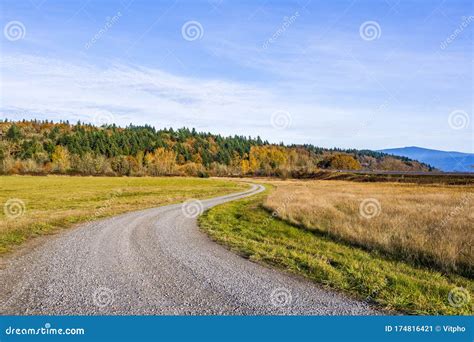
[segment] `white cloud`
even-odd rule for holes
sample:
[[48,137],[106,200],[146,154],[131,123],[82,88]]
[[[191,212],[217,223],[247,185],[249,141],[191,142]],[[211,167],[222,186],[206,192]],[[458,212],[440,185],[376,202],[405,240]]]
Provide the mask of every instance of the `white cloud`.
[[[73,115],[88,122],[96,114],[105,111],[117,114],[117,123],[124,124],[122,116],[133,116],[134,120],[162,125],[180,126],[210,119],[219,121],[221,116],[228,118],[236,113],[263,114],[261,109],[271,111],[271,104],[275,102],[271,93],[251,86],[211,80],[201,80],[175,76],[160,70],[126,66],[117,64],[101,69],[95,66],[84,64],[79,65],[46,58],[22,55],[1,57],[2,79],[2,110],[7,111],[13,109],[33,115],[67,117]],[[257,103],[265,103],[263,107]]]
[[[323,124],[330,125],[345,112],[337,108],[321,108],[314,104],[293,102],[270,89],[249,84],[218,80],[200,79],[177,76],[161,70],[120,64],[115,64],[102,68],[84,63],[75,64],[59,60],[27,55],[1,56],[0,63],[2,78],[1,86],[2,98],[0,108],[2,112],[12,119],[33,118],[64,119],[94,122],[96,116],[113,116],[114,121],[119,125],[148,123],[160,127],[177,127],[188,126],[228,134],[262,135],[272,141],[281,141],[293,142],[299,134],[294,130],[316,128]],[[271,114],[279,110],[289,111],[293,118],[294,129],[290,128],[284,132],[275,130],[271,124]],[[333,117],[328,117],[327,113],[331,113]]]
[[[273,142],[298,143],[309,143],[330,147],[379,148],[403,145],[409,136],[410,144],[435,147],[440,141],[431,137],[424,138],[415,125],[401,121],[394,103],[390,103],[387,110],[376,109],[383,101],[374,106],[360,104],[356,107],[345,98],[331,101],[332,106],[324,106],[316,99],[321,96],[293,96],[277,85],[266,86],[212,79],[202,79],[179,76],[157,69],[119,64],[112,64],[102,67],[81,62],[77,63],[29,55],[2,55],[0,59],[0,114],[11,119],[31,118],[90,122],[97,123],[114,121],[117,125],[138,124],[150,124],[156,127],[190,127],[215,133],[260,136]],[[282,130],[275,129],[271,123],[272,114],[277,111],[289,112],[291,116],[291,126]],[[298,84],[294,84],[294,90],[298,91]],[[427,122],[422,125],[427,132]]]

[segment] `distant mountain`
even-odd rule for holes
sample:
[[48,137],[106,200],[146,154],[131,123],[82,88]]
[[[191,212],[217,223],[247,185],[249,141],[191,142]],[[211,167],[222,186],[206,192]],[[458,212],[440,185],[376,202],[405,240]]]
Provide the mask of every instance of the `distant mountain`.
[[474,154],[451,151],[444,151],[422,148],[413,146],[411,147],[407,147],[379,150],[381,152],[398,156],[402,156],[417,160],[428,164],[442,171],[470,172],[474,172]]

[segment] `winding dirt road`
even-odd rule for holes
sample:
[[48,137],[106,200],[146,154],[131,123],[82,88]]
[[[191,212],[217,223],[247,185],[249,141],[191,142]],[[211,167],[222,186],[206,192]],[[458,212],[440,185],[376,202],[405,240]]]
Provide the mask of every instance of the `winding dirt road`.
[[[167,314],[180,315],[241,314],[245,315],[290,314],[330,315],[335,314],[378,314],[368,304],[348,298],[302,279],[256,264],[240,257],[212,241],[198,229],[196,218],[184,215],[182,204],[177,204],[130,213],[85,224],[50,238],[28,252],[11,257],[0,271],[0,314],[108,315],[113,314],[146,315]],[[219,204],[255,194],[263,190],[261,185],[253,185],[249,191],[201,201],[204,210]]]

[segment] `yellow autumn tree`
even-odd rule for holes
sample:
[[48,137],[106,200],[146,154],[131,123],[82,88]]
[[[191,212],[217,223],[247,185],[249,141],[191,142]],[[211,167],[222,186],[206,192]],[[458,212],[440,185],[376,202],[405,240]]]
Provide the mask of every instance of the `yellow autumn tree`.
[[359,161],[352,156],[347,154],[339,153],[327,156],[323,161],[328,168],[340,170],[360,170],[361,168]]
[[245,159],[242,159],[240,165],[241,174],[243,175],[247,175],[249,173],[250,169],[250,165],[249,160]]
[[54,148],[54,150],[52,154],[52,164],[53,170],[60,173],[65,173],[68,169],[69,171],[71,163],[70,160],[70,155],[66,147],[64,147],[60,145],[59,145]]
[[268,175],[272,174],[275,171],[280,167],[286,165],[288,159],[284,148],[280,146],[268,145],[270,146],[255,146],[251,147],[249,158],[249,165],[252,172],[262,173]]
[[149,174],[154,176],[163,175],[170,175],[174,174],[176,166],[176,153],[173,151],[167,150],[163,148],[158,148],[153,152],[145,154],[145,164],[147,168]]

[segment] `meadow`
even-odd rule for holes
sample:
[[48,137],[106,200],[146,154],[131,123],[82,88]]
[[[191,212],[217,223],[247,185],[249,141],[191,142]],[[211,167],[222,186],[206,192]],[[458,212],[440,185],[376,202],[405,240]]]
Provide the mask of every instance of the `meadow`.
[[180,202],[190,198],[200,199],[222,195],[238,191],[247,187],[245,184],[216,179],[211,179],[176,177],[157,178],[145,177],[82,177],[60,176],[0,176],[0,203],[2,207],[0,211],[0,254],[10,251],[15,246],[40,235],[50,234],[74,224],[130,211]]
[[337,239],[368,249],[375,249],[398,259],[408,261],[416,265],[423,265],[445,271],[454,272],[474,278],[474,213],[472,204],[474,200],[474,185],[464,186],[429,185],[390,183],[361,183],[342,181],[288,181],[272,183],[277,187],[264,202],[264,207],[286,221],[309,230],[327,234]]
[[[473,232],[472,198],[474,193],[472,184],[463,186],[442,184],[370,183],[324,180],[260,180],[267,185],[267,191],[258,195],[212,208],[199,218],[201,227],[213,239],[225,245],[245,258],[301,275],[320,284],[368,301],[382,308],[416,314],[470,314],[474,312],[470,294],[474,293],[472,246]],[[54,233],[75,224],[130,211],[180,202],[190,198],[202,199],[244,190],[248,185],[229,179],[213,179],[174,177],[135,177],[1,176],[0,181],[0,199],[3,209],[0,213],[0,254],[5,254],[35,237]]]
[[[472,188],[411,184],[379,183],[363,183],[340,181],[282,181],[266,180],[268,191],[254,197],[229,203],[210,209],[200,219],[200,226],[212,239],[250,260],[301,275],[326,287],[334,289],[373,303],[382,308],[412,314],[424,314],[445,315],[474,313],[471,296],[474,291],[474,280],[468,275],[472,267],[472,215],[469,202]],[[368,202],[362,207],[362,200],[376,198],[380,205]],[[434,226],[436,231],[429,230]]]

